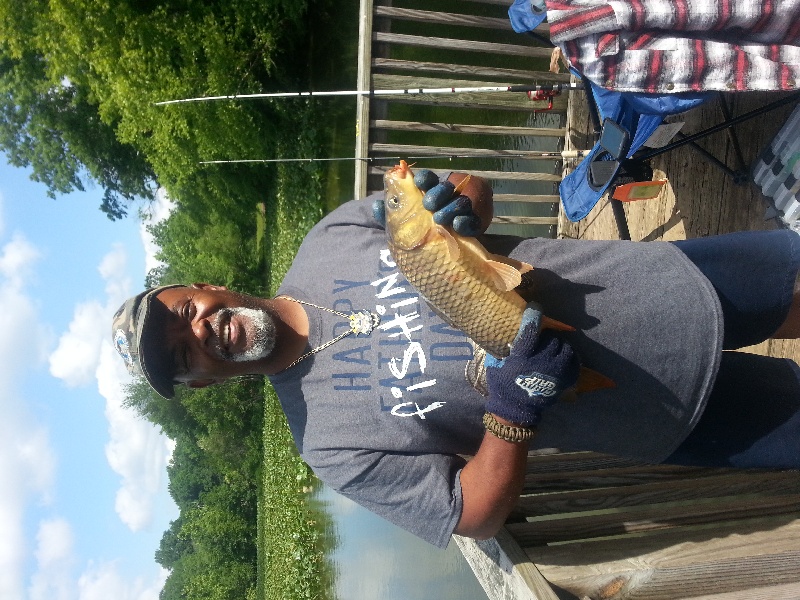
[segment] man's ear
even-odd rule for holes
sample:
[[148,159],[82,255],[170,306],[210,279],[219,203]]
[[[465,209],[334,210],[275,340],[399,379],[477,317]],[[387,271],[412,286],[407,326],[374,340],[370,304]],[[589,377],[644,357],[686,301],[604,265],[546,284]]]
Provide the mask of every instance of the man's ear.
[[223,380],[215,379],[199,379],[186,382],[187,387],[196,389],[208,387],[208,386],[221,383]]
[[223,291],[229,289],[225,286],[218,286],[206,283],[197,282],[193,283],[189,286],[193,289],[199,289],[215,291]]

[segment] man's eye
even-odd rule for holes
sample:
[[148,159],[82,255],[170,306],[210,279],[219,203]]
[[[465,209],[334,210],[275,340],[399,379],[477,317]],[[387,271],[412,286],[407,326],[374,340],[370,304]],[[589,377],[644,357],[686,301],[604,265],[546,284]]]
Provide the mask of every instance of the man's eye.
[[192,317],[192,303],[190,302],[186,302],[183,306],[181,310],[181,315],[189,321]]

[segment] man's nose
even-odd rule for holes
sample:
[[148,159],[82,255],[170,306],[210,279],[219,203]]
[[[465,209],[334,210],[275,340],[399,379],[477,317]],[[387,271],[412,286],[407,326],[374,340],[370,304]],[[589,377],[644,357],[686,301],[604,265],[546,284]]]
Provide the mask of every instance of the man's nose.
[[211,324],[208,319],[202,318],[192,322],[192,329],[195,336],[204,346],[213,332]]

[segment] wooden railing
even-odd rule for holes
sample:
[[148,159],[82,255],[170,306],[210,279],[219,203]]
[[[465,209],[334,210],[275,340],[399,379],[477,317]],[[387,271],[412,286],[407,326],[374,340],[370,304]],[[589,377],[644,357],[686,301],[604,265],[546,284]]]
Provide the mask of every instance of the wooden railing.
[[796,471],[756,471],[694,468],[639,464],[622,459],[589,453],[532,453],[529,458],[525,489],[513,518],[496,538],[482,543],[458,537],[456,541],[492,600],[624,599],[657,600],[692,598],[727,600],[751,598],[800,598],[800,474]]
[[[538,114],[548,102],[530,100],[524,92],[464,92],[438,95],[359,96],[357,106],[355,197],[360,198],[382,188],[381,174],[393,163],[385,157],[409,158],[437,172],[461,170],[488,178],[495,191],[495,224],[546,225],[526,234],[554,236],[557,219],[557,185],[561,178],[560,154],[565,135],[566,93],[555,97],[552,110]],[[567,74],[546,72],[552,48],[513,31],[505,14],[509,3],[505,0],[479,0],[452,3],[452,11],[434,11],[388,4],[411,4],[415,0],[361,0],[359,43],[358,88],[362,90],[504,86],[515,84],[541,84],[570,81]],[[546,24],[538,32],[548,36]],[[542,151],[551,152],[551,156],[541,157]]]

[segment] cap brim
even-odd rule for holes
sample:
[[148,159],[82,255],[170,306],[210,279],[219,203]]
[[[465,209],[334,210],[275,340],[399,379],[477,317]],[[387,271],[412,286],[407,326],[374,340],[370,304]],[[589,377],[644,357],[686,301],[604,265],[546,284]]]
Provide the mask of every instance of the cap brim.
[[168,350],[164,336],[164,325],[171,314],[168,308],[156,299],[157,295],[164,290],[175,287],[184,287],[180,285],[169,285],[155,288],[143,297],[138,308],[137,322],[138,328],[137,336],[139,341],[139,358],[142,371],[147,381],[158,394],[167,399],[173,398],[175,394],[174,387],[174,374],[175,370],[172,357]]

